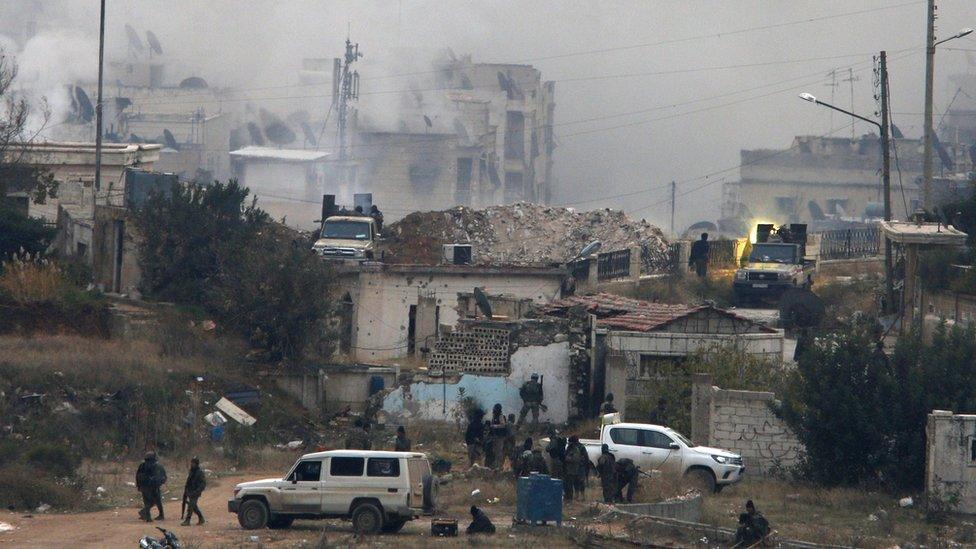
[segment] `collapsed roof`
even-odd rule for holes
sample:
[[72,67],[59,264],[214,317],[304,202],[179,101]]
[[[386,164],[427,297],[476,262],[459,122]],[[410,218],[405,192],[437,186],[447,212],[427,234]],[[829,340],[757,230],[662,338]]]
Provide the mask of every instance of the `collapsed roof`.
[[622,212],[606,209],[579,212],[571,209],[522,202],[476,210],[461,206],[442,211],[414,212],[385,229],[383,248],[388,261],[399,263],[432,264],[441,261],[443,244],[471,244],[474,264],[499,264],[518,265],[562,263],[573,259],[590,241],[599,240],[602,244],[602,251],[615,251],[640,246],[644,272],[656,270],[667,263],[668,246],[660,229],[643,220],[635,221]]

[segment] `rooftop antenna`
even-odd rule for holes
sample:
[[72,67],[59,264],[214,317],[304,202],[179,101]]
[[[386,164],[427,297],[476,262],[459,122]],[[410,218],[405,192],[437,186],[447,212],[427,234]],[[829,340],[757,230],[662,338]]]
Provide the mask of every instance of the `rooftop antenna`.
[[[854,82],[860,80],[860,77],[854,75],[852,67],[848,67],[848,78],[841,80],[844,82],[849,82],[850,86],[850,109],[853,113],[854,109]],[[851,135],[852,143],[855,138],[855,132],[854,123],[851,126]]]

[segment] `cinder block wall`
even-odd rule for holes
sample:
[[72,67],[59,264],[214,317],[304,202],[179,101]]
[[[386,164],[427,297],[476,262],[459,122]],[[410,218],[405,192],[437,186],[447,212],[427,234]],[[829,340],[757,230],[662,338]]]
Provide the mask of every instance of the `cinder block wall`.
[[774,467],[791,467],[796,465],[803,447],[786,424],[773,413],[770,404],[775,398],[775,394],[770,392],[727,390],[713,386],[710,375],[696,374],[693,383],[692,408],[692,439],[698,444],[725,449],[738,453],[743,457],[748,472],[767,473]]
[[934,410],[928,416],[926,432],[926,492],[931,497],[948,501],[957,500],[955,511],[963,513],[976,513],[976,443],[976,415],[962,414],[954,414],[950,411]]

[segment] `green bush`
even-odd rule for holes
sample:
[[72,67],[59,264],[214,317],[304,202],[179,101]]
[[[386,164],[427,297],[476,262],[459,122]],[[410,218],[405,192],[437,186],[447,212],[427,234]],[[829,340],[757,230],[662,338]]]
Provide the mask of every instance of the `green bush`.
[[70,483],[62,483],[44,472],[28,466],[17,464],[0,468],[0,507],[22,510],[32,510],[45,503],[61,509],[75,507],[82,499],[80,487]]
[[77,468],[80,464],[80,460],[77,455],[61,446],[50,444],[43,444],[45,445],[36,446],[28,450],[26,454],[26,461],[30,466],[56,477],[73,477]]

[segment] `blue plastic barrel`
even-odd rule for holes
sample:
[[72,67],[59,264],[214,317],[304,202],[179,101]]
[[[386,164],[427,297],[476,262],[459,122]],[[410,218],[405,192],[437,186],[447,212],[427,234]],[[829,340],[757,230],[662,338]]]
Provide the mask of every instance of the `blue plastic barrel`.
[[545,524],[552,521],[561,526],[563,499],[563,480],[555,479],[543,474],[534,473],[529,476],[519,478],[517,482],[517,503],[515,521],[532,524]]

